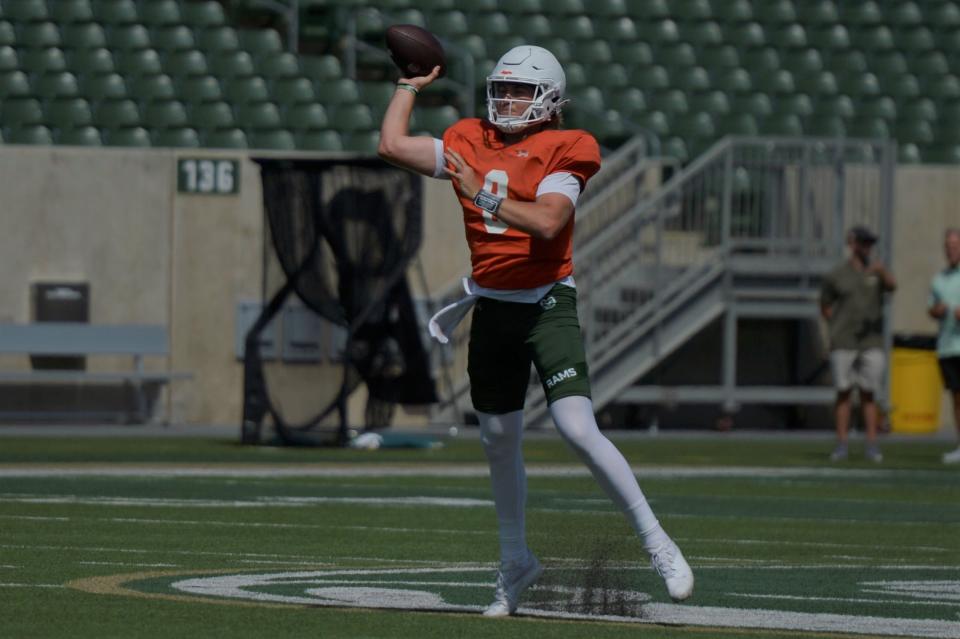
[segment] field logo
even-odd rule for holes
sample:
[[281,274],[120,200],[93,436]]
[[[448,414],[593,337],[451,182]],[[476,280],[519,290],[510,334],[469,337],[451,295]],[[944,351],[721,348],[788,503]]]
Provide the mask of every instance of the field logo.
[[557,301],[553,295],[544,298],[540,300],[539,305],[545,310],[549,310],[555,307],[557,303]]

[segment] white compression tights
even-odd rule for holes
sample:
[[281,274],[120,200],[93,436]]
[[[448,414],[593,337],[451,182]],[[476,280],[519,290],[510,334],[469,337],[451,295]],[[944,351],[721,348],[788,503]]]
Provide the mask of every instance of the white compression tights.
[[[651,551],[668,539],[647,502],[628,463],[619,451],[598,429],[590,398],[574,396],[557,399],[550,407],[551,414],[560,433],[571,448],[586,465],[606,493],[624,513],[632,527],[643,540],[645,549]],[[521,453],[522,410],[500,415],[480,413],[481,438],[490,466],[491,480],[500,533],[501,561],[507,562],[522,557],[526,550],[524,511],[526,496],[526,478]]]

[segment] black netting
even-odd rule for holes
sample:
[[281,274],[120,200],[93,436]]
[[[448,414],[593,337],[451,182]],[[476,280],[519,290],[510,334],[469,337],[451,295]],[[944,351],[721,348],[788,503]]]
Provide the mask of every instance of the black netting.
[[[377,161],[260,160],[264,204],[274,254],[279,267],[276,277],[268,267],[264,295],[270,302],[248,336],[245,372],[245,429],[256,427],[269,412],[282,436],[295,437],[294,431],[307,431],[326,424],[333,413],[338,416],[337,437],[342,441],[346,429],[345,398],[361,383],[365,383],[370,397],[366,419],[382,422],[392,414],[391,405],[437,401],[405,273],[422,240],[420,178]],[[283,411],[282,383],[271,384],[270,366],[265,369],[258,352],[259,334],[293,294],[308,308],[346,331],[342,373],[337,384],[321,384],[314,402],[316,410],[309,418],[301,416],[295,426]],[[370,427],[383,427],[384,423],[369,423]]]

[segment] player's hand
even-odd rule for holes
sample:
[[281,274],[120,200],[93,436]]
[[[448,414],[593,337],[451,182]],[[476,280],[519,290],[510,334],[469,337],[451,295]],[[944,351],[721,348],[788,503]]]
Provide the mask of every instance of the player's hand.
[[416,89],[421,90],[436,80],[440,73],[441,68],[439,65],[434,67],[429,75],[410,78],[400,78],[399,82],[402,83],[414,86]]
[[481,189],[481,182],[475,171],[466,163],[460,154],[455,151],[447,151],[443,154],[448,164],[444,169],[451,179],[455,181],[457,189],[461,194],[470,199],[474,199]]

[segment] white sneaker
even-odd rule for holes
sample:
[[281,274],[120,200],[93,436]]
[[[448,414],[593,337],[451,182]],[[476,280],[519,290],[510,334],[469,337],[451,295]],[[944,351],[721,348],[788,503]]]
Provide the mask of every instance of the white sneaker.
[[830,461],[835,462],[846,461],[848,457],[848,449],[847,444],[843,443],[844,444],[837,444],[830,456]]
[[960,446],[957,449],[951,452],[946,453],[942,456],[942,460],[944,464],[953,464],[960,463]]
[[664,580],[670,597],[677,602],[685,600],[692,595],[694,586],[694,576],[679,547],[670,539],[651,554],[651,562],[655,570]]
[[543,573],[543,567],[534,555],[528,550],[527,557],[520,561],[501,565],[497,575],[495,594],[493,603],[489,605],[483,613],[484,616],[493,617],[500,617],[512,615],[517,609],[520,596],[525,590],[536,582]]
[[868,445],[865,450],[865,458],[869,461],[875,463],[881,463],[883,460],[883,456],[878,446],[874,444],[875,445]]

